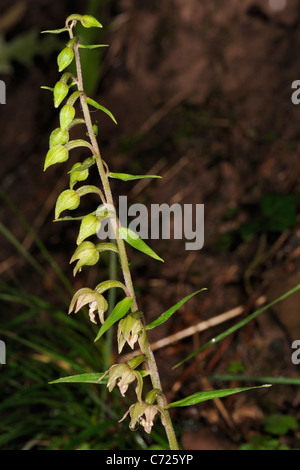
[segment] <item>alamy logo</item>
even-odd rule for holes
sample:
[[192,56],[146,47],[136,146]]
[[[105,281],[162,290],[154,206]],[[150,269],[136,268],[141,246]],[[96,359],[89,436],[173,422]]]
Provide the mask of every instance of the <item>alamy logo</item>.
[[0,364],[6,364],[6,346],[4,341],[0,340]]
[[6,104],[6,86],[3,80],[0,80],[0,104]]
[[[127,227],[134,234],[144,240],[151,239],[171,239],[173,234],[174,239],[185,239],[185,250],[200,250],[204,244],[204,204],[196,204],[193,208],[193,204],[183,204],[185,205],[175,204],[169,206],[165,203],[161,204],[152,204],[148,207],[140,203],[133,204],[128,207],[127,200],[127,196],[119,196],[119,219],[122,227]],[[107,205],[98,206],[97,214],[101,217],[101,213],[106,215],[102,219],[101,228],[98,234],[99,239],[113,238],[114,236],[111,226],[110,219],[116,217],[114,207]],[[127,217],[134,217],[129,222]]]

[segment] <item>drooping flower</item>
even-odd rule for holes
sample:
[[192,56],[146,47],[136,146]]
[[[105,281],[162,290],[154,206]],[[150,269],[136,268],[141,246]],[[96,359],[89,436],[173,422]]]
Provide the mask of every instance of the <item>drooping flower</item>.
[[89,288],[82,288],[76,292],[71,301],[69,309],[69,315],[73,310],[76,314],[83,306],[88,305],[89,307],[89,313],[90,319],[93,323],[97,323],[95,317],[95,312],[97,312],[101,323],[104,324],[104,314],[108,307],[108,304],[104,296],[100,294],[96,291]]
[[122,418],[120,422],[124,420],[128,414],[130,414],[131,420],[129,426],[131,430],[136,430],[138,425],[142,425],[147,433],[150,434],[153,424],[154,419],[158,411],[161,415],[162,420],[164,420],[164,413],[162,408],[157,405],[152,405],[145,402],[137,402],[131,406]]
[[91,266],[97,263],[99,259],[99,254],[93,242],[87,241],[82,241],[75,251],[69,263],[71,263],[77,260],[76,266],[73,271],[74,277],[78,271],[81,271],[82,267],[85,265]]
[[107,386],[110,393],[117,384],[121,393],[124,397],[129,385],[137,379],[136,393],[139,401],[141,400],[142,389],[143,385],[143,380],[140,372],[135,370],[126,363],[122,363],[120,364],[116,364],[111,366],[109,370],[105,372],[101,379],[108,373],[109,374]]
[[132,349],[133,349],[136,342],[139,341],[140,347],[143,352],[143,347],[144,329],[143,325],[140,320],[133,315],[129,314],[123,319],[119,322],[118,329],[117,337],[118,343],[118,350],[120,354],[121,352],[126,342],[127,342]]

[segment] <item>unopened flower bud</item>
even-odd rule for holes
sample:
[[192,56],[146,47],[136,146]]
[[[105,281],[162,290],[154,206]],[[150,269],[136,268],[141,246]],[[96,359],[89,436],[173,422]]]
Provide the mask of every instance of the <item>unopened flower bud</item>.
[[49,149],[46,156],[44,166],[44,171],[50,166],[57,163],[61,163],[67,161],[69,156],[69,153],[67,149],[62,145],[56,145],[56,146]]
[[66,144],[69,140],[69,134],[67,130],[62,130],[61,128],[57,128],[52,131],[52,132],[49,139],[49,147],[50,149],[58,145],[62,145]]
[[60,124],[61,129],[66,129],[72,122],[75,116],[75,109],[72,105],[66,104],[61,108],[59,116]]
[[58,198],[56,203],[55,210],[55,219],[59,219],[58,218],[61,212],[68,209],[69,210],[73,210],[77,209],[80,203],[80,197],[77,193],[76,191],[69,189],[71,190],[66,190],[61,193]]
[[67,84],[60,81],[59,81],[55,84],[53,92],[54,98],[54,107],[56,108],[60,107],[59,106],[67,95],[69,91],[69,88]]
[[59,72],[63,71],[68,65],[70,65],[73,60],[74,56],[74,52],[72,48],[70,47],[65,47],[59,54],[57,58],[57,63],[59,68]]
[[101,222],[99,220],[95,215],[91,214],[89,214],[82,219],[79,231],[78,237],[76,242],[78,245],[84,240],[89,237],[89,236],[94,235],[99,232],[101,226]]

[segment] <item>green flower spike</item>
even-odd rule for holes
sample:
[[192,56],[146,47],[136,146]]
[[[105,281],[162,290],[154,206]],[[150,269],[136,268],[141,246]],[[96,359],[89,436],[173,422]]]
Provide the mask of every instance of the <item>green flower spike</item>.
[[92,323],[97,323],[95,317],[95,312],[97,312],[101,323],[104,324],[104,314],[108,307],[108,304],[106,300],[102,295],[95,291],[89,288],[83,288],[76,292],[72,299],[69,310],[69,315],[73,310],[75,314],[83,307],[86,305],[89,305],[89,316]]
[[91,266],[98,262],[100,256],[97,250],[95,245],[91,242],[87,241],[83,241],[77,248],[74,253],[69,263],[75,262],[73,261],[78,260],[78,261],[73,271],[74,277],[79,270],[81,272],[82,266],[86,265]]

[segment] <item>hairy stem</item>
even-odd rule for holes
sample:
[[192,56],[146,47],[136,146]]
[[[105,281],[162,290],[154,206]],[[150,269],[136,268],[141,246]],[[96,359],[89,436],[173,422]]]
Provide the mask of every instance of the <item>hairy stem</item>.
[[[74,52],[77,74],[77,82],[78,90],[83,92],[80,96],[80,100],[86,126],[93,150],[93,153],[96,157],[96,162],[98,170],[103,187],[106,203],[113,208],[115,208],[109,180],[94,131],[88,106],[85,100],[87,98],[84,92],[81,64],[78,43],[74,44]],[[138,309],[136,298],[131,276],[128,260],[124,240],[118,235],[118,223],[115,217],[112,219],[112,227],[117,244],[124,281],[128,291],[133,300],[131,308],[132,312],[137,311]],[[162,408],[166,407],[163,395],[161,383],[157,366],[153,353],[147,338],[145,344],[145,354],[147,358],[151,380],[153,388],[160,390],[161,394],[157,396],[157,403]],[[174,430],[170,415],[168,410],[164,410],[164,424],[171,451],[179,449]],[[72,27],[75,25],[74,21],[69,28],[70,39],[73,37]]]

